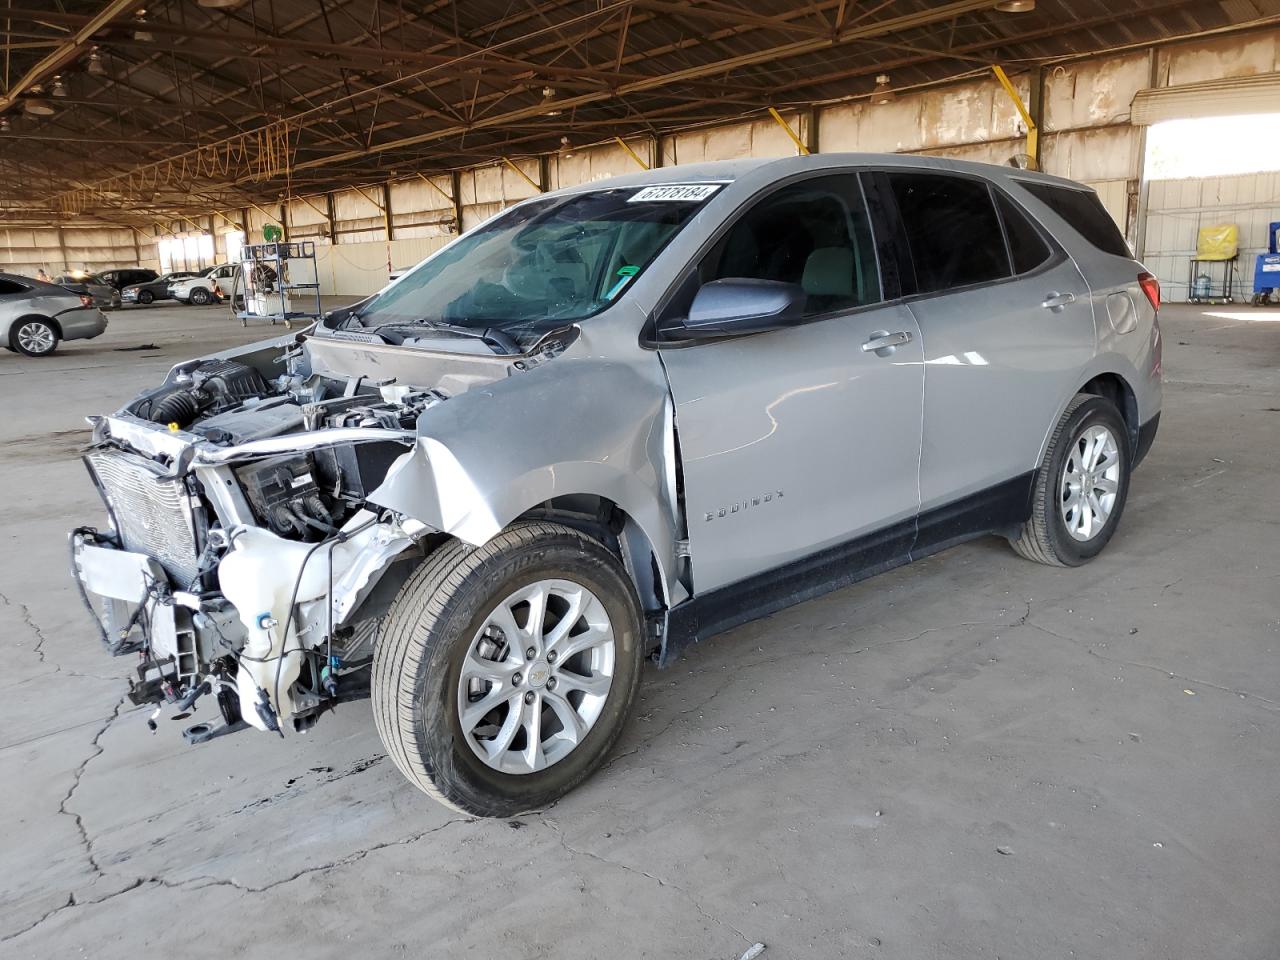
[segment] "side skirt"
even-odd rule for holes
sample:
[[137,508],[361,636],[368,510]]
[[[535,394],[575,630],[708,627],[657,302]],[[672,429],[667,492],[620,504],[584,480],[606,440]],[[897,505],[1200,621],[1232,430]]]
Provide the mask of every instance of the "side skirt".
[[681,651],[693,643],[941,551],[986,534],[1010,535],[1030,517],[1034,471],[908,519],[730,585],[693,597],[669,611],[659,661],[663,668],[676,660]]

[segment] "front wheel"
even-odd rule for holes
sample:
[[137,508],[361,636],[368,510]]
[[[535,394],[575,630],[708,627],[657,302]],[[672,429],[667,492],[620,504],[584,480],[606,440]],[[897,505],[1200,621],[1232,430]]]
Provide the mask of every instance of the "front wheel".
[[17,322],[11,336],[11,347],[21,354],[30,357],[40,357],[52,354],[56,349],[60,339],[56,330],[50,322],[35,317]]
[[152,303],[154,299],[154,294],[150,291],[144,290],[139,292],[138,297],[138,302],[144,305],[148,305]]
[[372,700],[379,732],[394,762],[411,782],[445,804],[472,815],[506,817],[547,805],[575,787],[599,767],[623,730],[638,684],[644,654],[642,616],[632,584],[618,558],[600,543],[575,530],[556,524],[538,522],[517,524],[477,549],[455,541],[436,550],[404,585],[384,622],[375,651]]
[[209,291],[203,288],[195,288],[190,295],[190,302],[195,305],[207,305],[212,299]]
[[1078,566],[1099,555],[1114,533],[1127,499],[1131,462],[1127,428],[1118,410],[1108,399],[1079,393],[1068,405],[1052,435],[1036,476],[1031,516],[1011,545],[1024,558],[1055,566]]

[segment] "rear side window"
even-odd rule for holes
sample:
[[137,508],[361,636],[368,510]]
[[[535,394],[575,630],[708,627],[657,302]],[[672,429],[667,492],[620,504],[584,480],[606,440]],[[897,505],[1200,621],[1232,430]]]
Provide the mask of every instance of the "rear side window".
[[1132,255],[1121,232],[1094,192],[1034,182],[1022,181],[1020,185],[1064,220],[1096,248],[1107,253],[1131,259]]
[[1053,252],[1040,233],[1023,212],[1005,194],[996,191],[996,203],[1003,223],[1015,274],[1020,275],[1032,271],[1047,261]]
[[898,206],[915,270],[918,293],[929,293],[1006,278],[1012,273],[1002,228],[987,184],[983,181],[935,174],[889,173],[887,179]]
[[4,279],[0,279],[0,295],[12,294],[24,292],[27,288],[16,282]]

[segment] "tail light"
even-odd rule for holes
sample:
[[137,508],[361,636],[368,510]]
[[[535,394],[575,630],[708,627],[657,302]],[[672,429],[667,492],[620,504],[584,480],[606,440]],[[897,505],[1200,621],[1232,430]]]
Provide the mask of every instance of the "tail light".
[[1155,276],[1147,272],[1139,273],[1137,280],[1141,288],[1154,310],[1158,311],[1161,304],[1161,293],[1159,281]]
[[1158,314],[1161,301],[1161,293],[1158,279],[1148,272],[1144,272],[1138,275],[1138,282],[1148,300],[1156,312],[1152,327],[1152,377],[1161,381],[1163,376],[1162,363],[1163,346]]
[[92,296],[87,294],[80,294],[79,298],[83,307],[92,307],[94,303]]

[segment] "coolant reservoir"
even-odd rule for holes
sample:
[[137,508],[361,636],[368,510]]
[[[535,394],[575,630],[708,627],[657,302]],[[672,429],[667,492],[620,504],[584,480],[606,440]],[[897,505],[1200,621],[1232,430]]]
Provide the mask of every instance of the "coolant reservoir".
[[288,654],[281,665],[282,652],[302,650],[302,642],[293,629],[288,630],[287,651],[285,633],[291,617],[291,602],[297,582],[296,602],[315,600],[326,593],[332,544],[322,546],[287,540],[261,528],[247,527],[235,534],[232,551],[219,563],[218,576],[222,592],[235,607],[248,633],[236,679],[242,715],[247,722],[262,730],[269,729],[255,706],[260,700],[259,690],[263,690],[281,722],[295,712],[290,690],[301,671],[301,653]]

